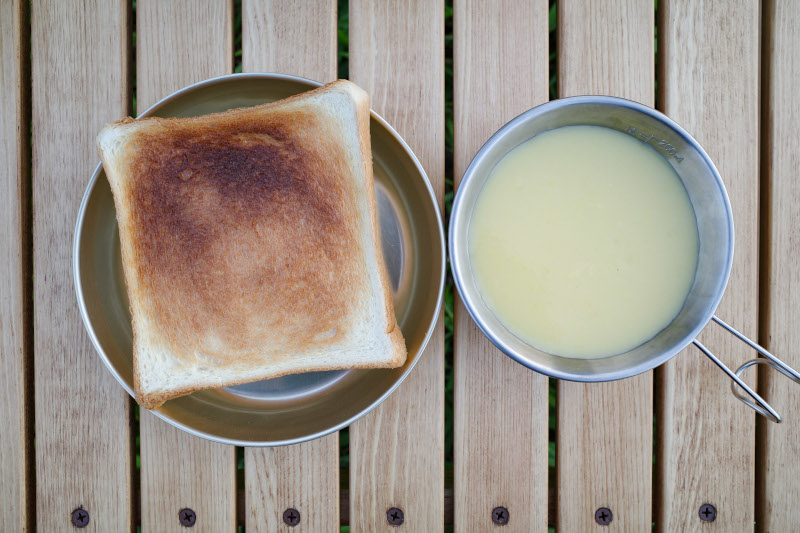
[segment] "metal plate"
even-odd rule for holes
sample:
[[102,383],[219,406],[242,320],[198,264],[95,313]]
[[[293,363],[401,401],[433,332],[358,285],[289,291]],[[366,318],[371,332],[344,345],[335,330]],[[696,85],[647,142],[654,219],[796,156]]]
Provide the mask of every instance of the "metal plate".
[[[398,369],[350,370],[299,374],[215,390],[201,391],[167,402],[153,413],[187,432],[220,442],[248,446],[273,446],[310,440],[346,426],[373,409],[399,385],[418,360],[430,336],[440,308],[445,270],[444,234],[438,206],[425,172],[405,142],[384,120],[373,112],[370,123],[377,204],[383,250],[392,286],[396,316],[406,341],[409,356],[404,366]],[[124,388],[132,394],[133,374],[131,318],[122,269],[118,231],[112,194],[102,167],[98,166],[82,201],[75,232],[73,264],[78,301],[84,323],[98,354]],[[159,102],[140,116],[187,117],[255,105],[280,99],[320,86],[317,82],[279,74],[244,74],[219,77],[185,88]]]

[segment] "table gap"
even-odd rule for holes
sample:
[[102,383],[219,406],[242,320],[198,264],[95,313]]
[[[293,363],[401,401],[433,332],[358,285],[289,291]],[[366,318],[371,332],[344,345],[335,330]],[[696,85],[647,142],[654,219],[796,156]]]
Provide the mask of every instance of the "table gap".
[[[236,491],[235,512],[237,527],[237,533],[243,533],[245,529],[246,511],[247,493],[245,489],[245,472],[244,468],[245,460],[245,448],[237,445],[235,452],[236,470]],[[233,24],[233,62],[233,73],[242,73],[243,44],[242,21],[243,11],[242,0],[234,0],[231,5],[233,12],[232,16]]]
[[[556,443],[557,439],[557,380],[549,377],[548,382],[548,533],[555,533],[556,529],[557,503],[556,469],[557,453]],[[558,98],[558,66],[557,15],[557,0],[549,0],[548,15],[548,40],[549,44],[548,57],[548,77],[549,99],[554,100]]]
[[[652,384],[653,390],[652,412],[653,424],[653,448],[652,452],[653,456],[651,478],[651,512],[652,526],[651,531],[656,531],[659,501],[658,492],[660,476],[660,461],[658,461],[659,446],[658,429],[659,412],[660,406],[664,404],[659,398],[661,391],[659,381],[656,377],[657,368],[653,372]],[[657,108],[659,107],[659,72],[660,58],[658,42],[658,30],[660,22],[661,12],[658,7],[658,0],[654,0],[654,63],[653,78],[654,94],[653,101]]]
[[[136,401],[128,397],[130,414],[129,423],[130,430],[131,476],[131,503],[132,523],[137,532],[141,530],[141,463],[140,418],[139,407]],[[137,80],[136,69],[137,41],[136,14],[137,0],[128,0],[127,9],[127,25],[129,29],[128,42],[127,86],[129,90],[127,101],[127,112],[129,116],[137,117]]]
[[[349,532],[350,515],[349,492],[350,453],[349,440],[349,426],[339,431],[339,467],[340,511],[340,532]],[[337,79],[345,79],[349,78],[349,0],[337,0]]]
[[[758,270],[759,274],[758,299],[758,343],[771,351],[770,340],[770,289],[772,214],[772,193],[769,152],[771,143],[770,126],[768,122],[770,105],[771,75],[770,51],[774,49],[774,24],[775,2],[764,2],[761,13],[760,86],[761,94],[759,116],[759,231]],[[767,504],[764,497],[767,487],[768,450],[767,445],[767,427],[770,422],[762,416],[756,416],[755,439],[755,457],[754,512],[756,526],[766,522]],[[767,373],[758,371],[756,379],[757,392],[769,402]]]
[[[454,349],[454,285],[447,257],[447,264],[443,308],[445,327],[444,348],[445,359],[444,388],[444,402],[445,407],[444,438],[444,489],[452,492],[454,488]],[[445,0],[444,5],[444,63],[445,117],[445,145],[444,222],[445,232],[448,232],[450,211],[454,195],[454,85],[453,74],[454,62],[453,39],[453,0]],[[449,519],[445,511],[445,530],[453,525],[452,514]]]
[[35,430],[34,358],[33,281],[33,196],[32,179],[33,159],[31,52],[31,13],[30,2],[24,0],[21,5],[20,25],[21,61],[20,69],[21,115],[20,131],[27,131],[27,139],[20,139],[21,176],[22,188],[21,222],[22,274],[24,278],[22,310],[23,316],[23,389],[25,441],[26,445],[25,453],[26,499],[25,520],[32,531],[36,531],[36,479]]
[[340,79],[349,79],[349,0],[337,0],[337,77]]

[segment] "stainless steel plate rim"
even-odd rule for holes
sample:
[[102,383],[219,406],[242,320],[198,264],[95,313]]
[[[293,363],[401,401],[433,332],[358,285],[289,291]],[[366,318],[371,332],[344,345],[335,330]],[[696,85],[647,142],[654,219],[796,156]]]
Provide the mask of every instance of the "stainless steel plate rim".
[[[448,248],[454,282],[469,314],[487,338],[505,354],[522,365],[543,374],[559,379],[578,382],[598,382],[613,381],[634,376],[658,367],[686,348],[709,323],[722,298],[729,279],[733,260],[734,237],[732,212],[726,188],[715,165],[703,148],[684,128],[662,113],[650,107],[624,98],[596,95],[583,95],[564,98],[547,102],[524,112],[508,122],[486,141],[470,163],[461,181],[461,185],[454,199],[449,227]],[[503,139],[506,134],[516,128],[522,123],[558,108],[583,104],[597,104],[622,107],[634,110],[666,124],[694,148],[707,166],[727,207],[726,215],[731,239],[730,250],[725,259],[722,289],[715,295],[713,304],[703,320],[699,320],[690,333],[668,350],[640,364],[612,372],[577,373],[544,366],[519,354],[490,329],[477,313],[476,300],[480,295],[464,286],[464,277],[470,275],[460,261],[461,249],[468,246],[466,240],[469,218],[463,211],[465,185],[476,175],[478,163],[484,155]]]
[[[240,446],[257,446],[268,447],[294,444],[318,438],[342,429],[348,426],[371,411],[387,398],[403,382],[422,356],[432,335],[441,310],[447,261],[443,260],[438,273],[439,279],[436,305],[432,317],[418,351],[419,354],[404,371],[384,393],[354,416],[320,431],[296,438],[270,441],[250,441],[213,435],[182,423],[156,410],[150,412],[168,423],[193,435],[225,444]],[[134,396],[133,391],[109,359],[98,338],[86,308],[80,271],[80,248],[84,217],[91,194],[103,169],[99,162],[85,190],[78,212],[73,239],[73,255],[72,260],[73,278],[79,310],[83,323],[95,350],[109,371],[129,395]],[[230,80],[254,78],[292,81],[320,87],[320,82],[301,77],[277,73],[238,73],[211,78],[185,87],[165,97],[140,114],[138,118],[147,117],[166,104],[186,93],[206,86]],[[440,209],[432,186],[423,167],[414,153],[402,137],[378,114],[371,109],[371,117],[380,123],[405,152],[423,180],[437,223],[439,246],[442,258],[446,257],[444,230]]]

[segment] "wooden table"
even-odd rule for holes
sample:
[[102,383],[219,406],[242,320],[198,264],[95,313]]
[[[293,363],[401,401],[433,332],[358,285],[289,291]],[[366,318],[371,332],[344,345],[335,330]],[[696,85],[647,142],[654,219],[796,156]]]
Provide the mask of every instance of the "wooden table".
[[[324,81],[336,78],[337,1],[291,2],[244,0],[240,15],[231,0],[137,1],[134,16],[129,1],[0,0],[0,240],[0,475],[0,530],[5,531],[70,531],[73,509],[92,531],[183,531],[178,510],[195,511],[194,531],[331,531],[348,522],[352,531],[392,531],[386,511],[395,506],[405,513],[400,531],[435,532],[454,522],[456,531],[494,531],[492,509],[504,506],[511,518],[501,531],[601,531],[594,514],[605,507],[614,515],[607,531],[741,531],[800,531],[800,387],[763,370],[757,387],[787,420],[780,426],[765,422],[731,396],[727,378],[692,347],[655,371],[620,382],[597,385],[553,383],[505,358],[480,334],[459,302],[455,307],[454,474],[445,477],[445,369],[443,320],[417,368],[388,401],[349,428],[349,469],[340,470],[338,435],[281,449],[237,449],[186,435],[143,411],[137,422],[133,403],[96,356],[80,321],[72,282],[71,251],[73,228],[81,195],[98,160],[93,139],[103,124],[132,112],[134,88],[138,111],[184,85],[234,70],[234,21],[241,15],[243,71],[280,71]],[[695,135],[715,161],[728,188],[736,219],[736,257],[719,316],[800,367],[800,231],[800,96],[800,3],[789,0],[661,0],[655,13],[652,0],[558,0],[558,95],[609,93],[657,106]],[[349,0],[349,77],[372,94],[372,106],[406,138],[424,166],[441,202],[445,193],[445,7],[442,0]],[[507,120],[548,98],[548,0],[454,1],[454,173],[457,181],[481,143]],[[702,340],[733,367],[754,355],[716,327],[709,327]],[[548,386],[558,387],[554,417],[556,464],[548,471]],[[281,518],[288,507],[299,511],[300,525],[290,529]],[[701,505],[714,505],[716,521],[700,521]]]

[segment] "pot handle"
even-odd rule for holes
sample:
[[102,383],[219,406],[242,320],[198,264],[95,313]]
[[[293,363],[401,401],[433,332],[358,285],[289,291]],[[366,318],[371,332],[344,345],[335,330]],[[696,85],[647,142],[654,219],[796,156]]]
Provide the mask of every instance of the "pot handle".
[[[732,334],[765,357],[766,359],[757,358],[743,363],[734,373],[726,366],[711,352],[701,343],[695,339],[694,344],[732,379],[731,387],[734,395],[757,412],[772,421],[778,423],[782,422],[780,415],[759,395],[740,378],[742,372],[751,366],[758,364],[765,364],[777,370],[795,382],[800,384],[800,374],[773,355],[768,351],[714,315],[713,320]],[[740,389],[745,391],[755,403],[745,396]]]

